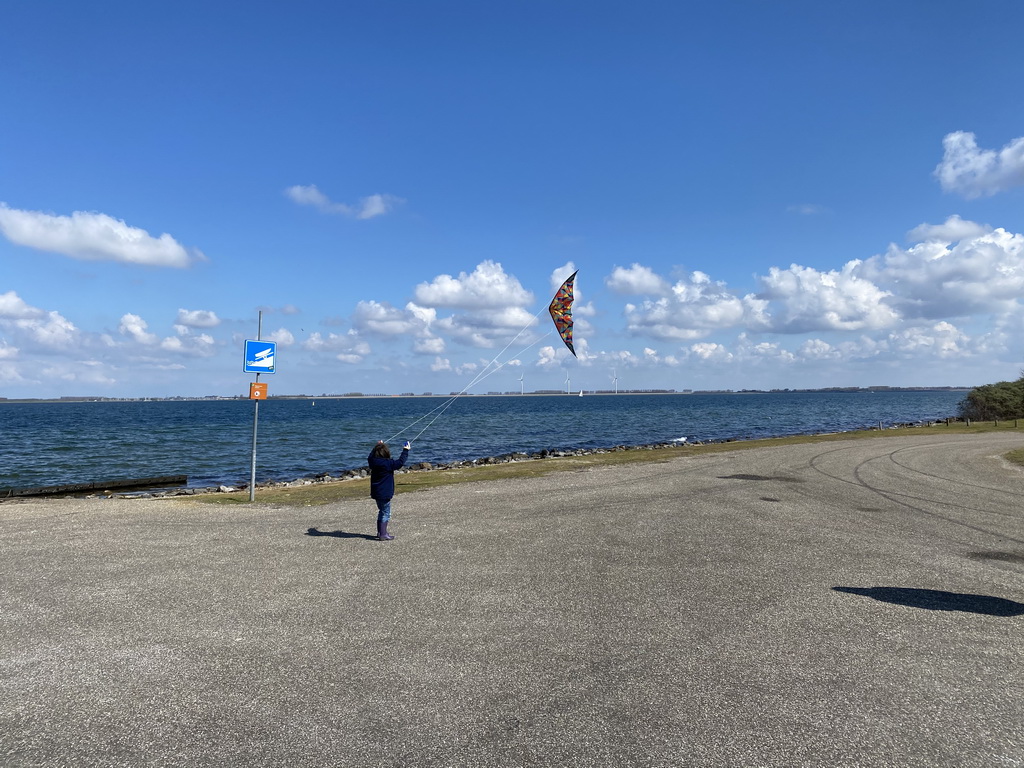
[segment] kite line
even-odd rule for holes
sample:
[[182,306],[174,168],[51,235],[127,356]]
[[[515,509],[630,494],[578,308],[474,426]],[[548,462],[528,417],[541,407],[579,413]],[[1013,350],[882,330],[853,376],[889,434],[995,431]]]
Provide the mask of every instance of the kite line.
[[[390,442],[430,416],[437,413],[419,432],[412,440],[417,440],[449,407],[472,387],[508,364],[510,359],[489,370],[518,338],[529,328],[544,310],[543,306],[531,319],[512,339],[462,390],[401,430],[384,442]],[[558,290],[547,308],[561,339],[575,358],[577,356],[573,344],[573,324],[571,308],[574,298],[574,280],[578,272],[577,270],[565,280]],[[543,335],[511,358],[515,359],[547,337],[550,333]]]
[[384,442],[388,442],[408,431],[413,427],[436,412],[438,414],[411,440],[416,440],[460,397],[477,384],[506,366],[509,362],[539,343],[550,335],[550,332],[541,336],[529,345],[515,354],[512,358],[491,368],[510,346],[531,326],[532,322],[540,313],[539,311],[531,320],[512,340],[504,349],[500,352],[460,391],[395,434]]

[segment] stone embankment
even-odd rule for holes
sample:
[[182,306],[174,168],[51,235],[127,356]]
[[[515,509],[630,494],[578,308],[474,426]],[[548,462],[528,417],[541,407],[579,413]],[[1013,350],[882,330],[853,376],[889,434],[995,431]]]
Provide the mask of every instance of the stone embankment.
[[[473,466],[494,465],[568,457],[577,457],[625,451],[651,450],[678,447],[685,445],[702,445],[702,442],[689,442],[684,439],[680,441],[633,446],[622,445],[611,448],[558,450],[548,449],[530,453],[518,452],[467,460],[434,463],[426,462],[412,462],[395,473],[400,475],[412,472],[442,471]],[[273,481],[265,483],[257,483],[257,489],[302,487],[318,484],[352,481],[369,477],[369,468],[365,466],[359,468],[343,470],[335,474],[325,472],[288,481]],[[152,490],[148,492],[129,494],[133,497],[157,498],[161,497],[236,492],[249,489],[248,482],[236,485]],[[106,493],[90,495],[86,498],[112,497],[119,494]]]
[[[640,451],[733,442],[756,438],[729,438],[702,441],[683,438],[674,441],[631,446],[620,445],[609,448],[579,449],[548,449],[532,452],[516,452],[474,459],[435,463],[425,462],[413,462],[395,473],[402,474],[410,472],[441,471],[473,466],[494,465],[568,457],[577,457],[627,451]],[[319,484],[345,482],[369,477],[369,468],[364,466],[359,468],[342,470],[336,473],[324,472],[292,480],[257,483],[256,489],[301,487]],[[248,489],[249,483],[206,487],[162,489],[139,493],[119,494],[108,492],[91,495],[85,498],[98,498],[118,496],[157,498],[162,497],[236,492]],[[947,424],[960,419],[939,419],[933,422],[896,423],[884,428],[881,424],[868,429],[897,429],[936,424]]]

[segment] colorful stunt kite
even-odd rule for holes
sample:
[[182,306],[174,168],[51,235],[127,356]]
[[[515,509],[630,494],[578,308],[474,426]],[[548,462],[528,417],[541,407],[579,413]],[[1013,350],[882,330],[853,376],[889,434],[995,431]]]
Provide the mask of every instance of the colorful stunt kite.
[[573,284],[577,272],[574,272],[561,286],[549,306],[549,312],[562,340],[572,354],[576,356],[573,345],[573,324],[571,308],[573,301]]

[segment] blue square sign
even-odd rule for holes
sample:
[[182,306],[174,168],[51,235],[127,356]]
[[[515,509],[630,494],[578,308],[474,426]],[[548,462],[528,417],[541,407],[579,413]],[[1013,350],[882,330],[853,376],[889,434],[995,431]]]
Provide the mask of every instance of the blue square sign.
[[276,342],[257,340],[245,340],[244,355],[244,372],[248,373],[269,374],[275,373],[276,359]]

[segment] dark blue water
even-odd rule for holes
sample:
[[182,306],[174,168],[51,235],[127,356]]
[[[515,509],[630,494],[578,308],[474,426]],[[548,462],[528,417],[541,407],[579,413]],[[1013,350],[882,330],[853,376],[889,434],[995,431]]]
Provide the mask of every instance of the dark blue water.
[[[431,424],[430,411],[447,402],[445,398],[270,400],[260,404],[257,481],[281,480],[363,466],[373,443],[400,433],[411,439],[430,424],[413,445],[413,460],[438,462],[541,449],[593,448],[665,442],[685,437],[692,441],[763,437],[848,430],[883,424],[925,421],[953,416],[964,392],[880,392],[872,393],[778,393],[768,394],[461,397]],[[254,403],[246,400],[204,401],[0,404],[0,487],[24,487],[186,473],[192,487],[245,482],[249,477]]]

